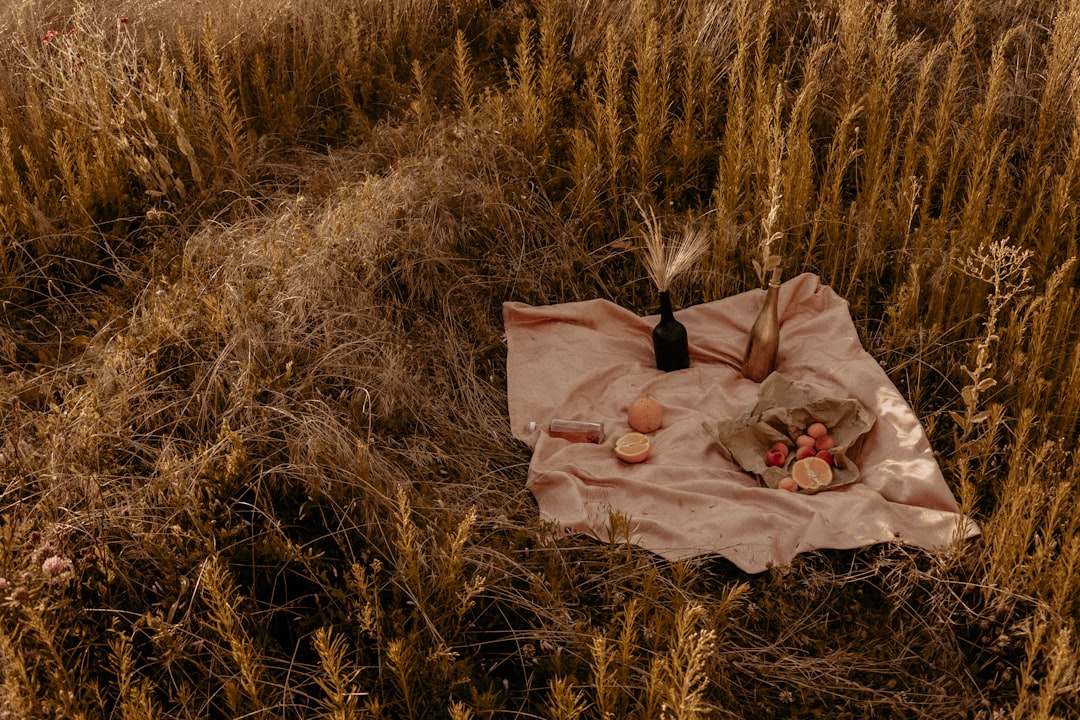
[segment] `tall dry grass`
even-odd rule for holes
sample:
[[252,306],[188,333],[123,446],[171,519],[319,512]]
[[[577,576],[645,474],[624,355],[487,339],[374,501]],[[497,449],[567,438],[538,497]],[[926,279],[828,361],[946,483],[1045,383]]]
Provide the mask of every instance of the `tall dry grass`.
[[[793,717],[1064,718],[1080,714],[1076,627],[1080,611],[1080,509],[1075,452],[1080,425],[1076,206],[1080,165],[1080,6],[1075,2],[725,2],[633,0],[441,3],[423,0],[185,4],[132,0],[126,4],[27,0],[0,9],[0,418],[0,717],[498,717],[599,718]],[[599,296],[648,312],[656,297],[631,243],[643,201],[665,222],[704,215],[712,252],[675,286],[685,305],[757,286],[761,267],[782,256],[786,275],[812,270],[848,299],[863,340],[923,420],[952,490],[985,531],[980,543],[935,554],[894,546],[805,554],[792,565],[749,577],[716,560],[666,564],[631,544],[627,519],[614,514],[609,545],[564,536],[539,522],[524,486],[528,454],[507,429],[501,301],[558,302]]]

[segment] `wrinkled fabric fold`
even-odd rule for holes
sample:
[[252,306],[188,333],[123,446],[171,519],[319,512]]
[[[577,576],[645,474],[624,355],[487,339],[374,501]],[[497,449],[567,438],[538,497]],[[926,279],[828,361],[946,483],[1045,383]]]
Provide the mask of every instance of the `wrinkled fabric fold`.
[[[537,307],[511,301],[502,306],[507,343],[508,408],[512,434],[533,448],[527,483],[543,518],[606,542],[613,512],[629,519],[631,541],[670,560],[720,554],[747,572],[759,572],[812,549],[848,549],[884,542],[899,542],[928,549],[946,548],[957,538],[978,535],[978,526],[962,514],[942,475],[920,421],[877,362],[862,347],[845,301],[810,273],[786,281],[780,291],[780,349],[776,370],[819,396],[856,398],[877,417],[859,452],[860,481],[811,496],[768,488],[728,459],[703,424],[738,417],[758,400],[759,385],[742,377],[738,367],[749,330],[765,296],[762,289],[675,311],[689,333],[691,367],[666,374],[656,369],[650,336],[658,316],[641,317],[604,299]],[[652,435],[652,455],[644,464],[630,465],[617,460],[611,449],[615,439],[630,429],[625,418],[628,405],[642,394],[654,397],[664,408],[664,425]],[[542,428],[554,417],[603,421],[608,437],[603,445],[577,444],[526,429],[533,420]]]

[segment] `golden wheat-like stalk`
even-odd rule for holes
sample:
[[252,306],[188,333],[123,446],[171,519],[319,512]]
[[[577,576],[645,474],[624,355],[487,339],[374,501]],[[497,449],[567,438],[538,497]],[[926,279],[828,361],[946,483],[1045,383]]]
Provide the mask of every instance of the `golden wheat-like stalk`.
[[556,676],[549,683],[548,717],[552,720],[578,720],[585,708],[585,704],[581,693],[572,686],[570,679],[564,676]]
[[752,261],[760,282],[764,283],[781,261],[781,257],[773,250],[774,244],[784,236],[778,229],[782,207],[782,199],[783,161],[785,153],[784,135],[780,120],[780,90],[778,86],[775,100],[769,111],[769,141],[767,154],[770,182],[767,192],[768,209],[762,220],[762,232],[759,247],[759,257]]
[[600,718],[612,718],[616,716],[615,711],[617,696],[617,687],[613,681],[613,663],[615,656],[609,646],[607,637],[603,635],[596,635],[589,644],[589,651],[592,685],[594,689],[594,705]]
[[670,46],[655,17],[643,17],[643,32],[635,43],[632,61],[634,72],[631,94],[631,101],[635,122],[631,145],[632,163],[635,171],[637,188],[641,192],[651,192],[658,170],[656,158],[670,123]]
[[475,81],[472,68],[472,61],[468,44],[463,33],[460,29],[456,34],[454,45],[454,57],[453,80],[457,102],[460,109],[466,119],[471,119],[475,111]]
[[320,667],[324,675],[316,677],[316,682],[325,694],[322,704],[327,720],[347,720],[357,717],[359,696],[353,684],[353,678],[357,672],[349,665],[347,658],[348,647],[345,639],[326,626],[315,631],[313,643],[318,654]]
[[417,717],[415,708],[419,700],[415,695],[416,691],[414,681],[420,681],[415,675],[417,663],[416,650],[407,642],[399,639],[390,640],[385,649],[386,662],[397,684],[406,709],[406,716],[411,719]]
[[648,709],[653,716],[657,715],[663,720],[695,720],[706,716],[707,707],[703,697],[709,683],[707,667],[716,642],[715,630],[709,629],[700,629],[696,626],[704,619],[704,608],[697,604],[691,604],[679,609],[670,630],[673,636],[671,646],[666,653],[652,658],[646,689]]
[[11,712],[13,717],[32,717],[38,706],[37,691],[25,662],[16,635],[8,630],[6,622],[0,622],[0,710]]
[[608,184],[615,187],[620,170],[626,162],[623,149],[625,132],[623,116],[623,79],[625,74],[626,52],[613,27],[609,26],[606,33],[603,48],[595,75],[591,78],[589,110],[590,123],[599,149]]
[[239,608],[241,604],[239,592],[228,570],[218,556],[214,555],[205,560],[201,577],[203,590],[209,611],[208,624],[227,644],[238,677],[224,679],[227,700],[233,711],[239,711],[241,707],[265,708],[261,694],[266,687],[265,672],[260,655],[251,636],[243,625],[243,616]]
[[450,704],[448,710],[451,720],[474,720],[475,715],[471,709],[461,701],[455,701]]
[[645,209],[635,200],[644,222],[643,242],[645,251],[644,260],[647,273],[659,292],[667,292],[673,280],[690,268],[705,252],[711,245],[710,233],[702,226],[687,225],[679,239],[669,246],[665,239],[661,225],[651,208]]
[[525,152],[532,155],[538,152],[544,135],[543,118],[543,102],[539,85],[535,43],[533,37],[532,22],[523,20],[519,30],[519,37],[514,58],[513,89],[511,99],[515,117],[515,128],[520,137]]
[[148,678],[140,678],[135,671],[134,649],[130,638],[122,634],[118,634],[109,641],[110,653],[110,662],[116,676],[119,692],[118,713],[121,720],[148,720],[162,716],[161,709],[154,696],[154,682]]
[[229,74],[228,66],[224,61],[208,18],[204,25],[201,45],[208,69],[208,76],[215,109],[213,124],[222,147],[222,155],[229,159],[232,167],[242,171],[249,161],[250,148],[248,144],[238,97]]
[[564,92],[570,84],[570,74],[563,52],[562,43],[565,32],[565,21],[558,0],[542,0],[539,4],[539,42],[538,46],[539,60],[537,71],[537,86],[539,97],[539,112],[540,126],[544,135],[548,137],[551,135],[556,114]]

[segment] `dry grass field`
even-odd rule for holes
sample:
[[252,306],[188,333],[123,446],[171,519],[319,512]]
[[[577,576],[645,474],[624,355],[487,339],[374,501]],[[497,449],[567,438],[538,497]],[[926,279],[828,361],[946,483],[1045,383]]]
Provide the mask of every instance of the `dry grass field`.
[[[1080,461],[1080,278],[1077,267],[1080,182],[1080,3],[1076,0],[392,0],[9,0],[0,18],[0,719],[391,718],[972,718],[1080,718]],[[675,285],[682,306],[759,287],[754,263],[766,250],[783,256],[786,276],[810,270],[848,300],[862,340],[923,421],[950,488],[984,531],[978,543],[933,554],[898,545],[803,554],[792,565],[749,576],[716,559],[668,564],[629,543],[569,538],[540,522],[525,481],[530,452],[508,429],[501,302],[552,303],[602,297],[647,315],[657,302],[636,245],[640,202],[666,221],[705,215],[713,241],[705,258]]]

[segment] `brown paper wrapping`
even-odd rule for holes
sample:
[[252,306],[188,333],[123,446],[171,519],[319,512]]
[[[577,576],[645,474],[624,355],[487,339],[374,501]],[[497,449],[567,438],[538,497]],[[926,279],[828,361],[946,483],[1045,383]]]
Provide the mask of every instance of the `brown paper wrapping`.
[[705,423],[706,429],[715,436],[725,454],[745,470],[757,476],[769,487],[776,488],[782,479],[791,474],[790,469],[795,460],[795,452],[790,452],[785,466],[777,467],[765,465],[767,451],[778,441],[794,447],[796,438],[812,423],[820,422],[826,425],[836,444],[830,451],[833,456],[833,480],[826,490],[859,481],[858,455],[863,438],[875,422],[874,415],[858,400],[851,398],[813,397],[809,390],[792,382],[775,371],[761,383],[759,397],[752,407],[736,418]]

